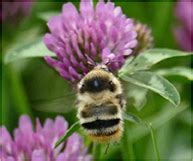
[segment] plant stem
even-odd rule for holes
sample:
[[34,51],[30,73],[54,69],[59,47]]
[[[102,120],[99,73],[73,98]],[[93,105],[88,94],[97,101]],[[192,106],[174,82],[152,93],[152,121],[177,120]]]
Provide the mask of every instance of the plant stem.
[[26,94],[24,90],[23,85],[21,81],[21,77],[19,72],[14,69],[14,66],[10,65],[9,67],[8,65],[6,69],[8,73],[6,74],[10,77],[8,78],[9,80],[11,89],[13,96],[12,94],[13,98],[14,104],[19,115],[23,114],[27,114],[32,117],[33,117],[32,112],[29,106]]
[[10,110],[9,107],[9,103],[7,91],[6,89],[7,85],[7,79],[4,77],[6,77],[5,73],[2,72],[1,89],[2,89],[1,96],[2,107],[1,111],[2,110],[1,114],[1,118],[0,122],[1,120],[1,126],[2,124],[9,128],[10,123],[9,114],[10,114],[9,111]]
[[125,130],[123,134],[123,137],[121,141],[121,146],[122,156],[123,160],[127,160],[130,161],[130,160],[134,161],[135,159],[134,153],[133,150],[133,146],[131,140],[129,140],[129,133],[126,127]]
[[76,122],[68,129],[64,135],[60,137],[58,141],[56,143],[54,147],[55,148],[57,148],[62,142],[67,141],[65,140],[80,128],[80,126],[79,121]]
[[94,152],[93,150],[94,160],[98,161],[96,160],[100,160],[101,152],[101,144],[95,143],[94,144],[94,149],[93,147]]
[[[168,30],[170,27],[170,22],[172,18],[172,10],[174,3],[175,2],[170,2],[164,1],[166,2],[156,2],[152,3],[155,11],[156,11],[153,18],[154,23],[153,25],[155,36],[156,36],[155,39],[156,42],[155,43],[160,45],[163,46],[164,46],[164,32]],[[160,12],[162,11],[164,10],[164,12]],[[160,14],[161,13],[163,14]]]
[[155,138],[152,126],[151,122],[150,124],[148,124],[150,129],[152,141],[155,153],[157,160],[158,161],[160,161],[160,156],[157,144],[156,138]]

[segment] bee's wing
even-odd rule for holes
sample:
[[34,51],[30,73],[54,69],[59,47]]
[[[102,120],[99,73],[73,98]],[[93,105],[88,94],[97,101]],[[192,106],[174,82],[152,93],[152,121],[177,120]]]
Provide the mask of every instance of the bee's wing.
[[32,108],[33,108],[38,111],[48,112],[61,113],[67,113],[74,109],[75,109],[76,96],[74,92],[73,92],[66,94],[57,98],[46,99],[42,99],[36,100],[31,101],[31,104]]

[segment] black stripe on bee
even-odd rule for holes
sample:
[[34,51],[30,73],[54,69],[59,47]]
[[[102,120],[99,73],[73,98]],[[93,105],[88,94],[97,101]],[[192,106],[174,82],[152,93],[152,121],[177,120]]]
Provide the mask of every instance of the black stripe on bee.
[[82,112],[81,110],[81,116],[84,118],[86,118],[94,116],[98,117],[96,116],[107,115],[114,115],[118,113],[118,111],[117,106],[116,106],[112,104],[107,104],[103,105],[103,103],[101,106],[93,105],[88,105],[87,109],[86,107]]
[[80,93],[90,92],[91,93],[97,93],[101,92],[105,90],[109,90],[109,91],[113,92],[117,89],[116,88],[115,84],[111,81],[110,82],[108,77],[92,77],[92,78],[85,80],[85,82],[84,83],[80,89]]
[[81,125],[86,129],[99,129],[111,127],[115,125],[119,124],[120,120],[121,119],[113,119],[109,120],[97,120],[92,122],[84,123]]

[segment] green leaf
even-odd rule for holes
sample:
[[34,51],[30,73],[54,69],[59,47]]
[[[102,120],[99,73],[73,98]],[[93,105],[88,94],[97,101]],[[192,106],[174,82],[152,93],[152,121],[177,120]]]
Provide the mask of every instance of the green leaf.
[[150,49],[141,53],[134,59],[131,62],[130,58],[119,71],[119,75],[125,74],[126,73],[130,73],[141,70],[145,70],[149,69],[154,65],[166,59],[176,57],[190,56],[191,54],[191,53],[180,51],[168,49]]
[[45,12],[38,14],[38,17],[43,20],[47,22],[51,17],[55,16],[60,14],[61,13],[54,11],[56,12],[52,11],[54,12]]
[[138,71],[140,72],[136,72],[130,75],[119,75],[120,78],[125,81],[136,85],[142,87],[149,89],[160,95],[169,101],[176,106],[178,106],[180,103],[180,97],[178,92],[174,86],[167,80],[161,76],[158,75],[151,72],[146,72]]
[[10,63],[10,62],[18,60],[23,58],[42,57],[47,56],[45,55],[51,56],[55,56],[55,54],[48,50],[44,44],[42,38],[39,38],[29,43],[24,44],[20,45],[19,46],[12,49],[10,49],[10,50],[5,56],[5,60],[4,58],[5,63]]
[[7,66],[6,70],[9,81],[9,88],[11,89],[12,97],[11,99],[13,104],[15,104],[15,108],[19,115],[23,114],[27,114],[31,117],[33,117],[33,114],[30,107],[28,99],[26,94],[25,89],[23,85],[21,77],[21,73],[16,70],[15,71],[14,65],[13,67],[12,64],[9,66]]
[[123,114],[123,119],[137,124],[144,126],[146,126],[146,124],[137,116],[129,112],[126,113],[125,111]]
[[70,136],[76,131],[80,128],[80,126],[79,122],[77,122],[73,124],[66,132],[56,143],[55,146],[55,148],[59,146],[62,142],[66,141],[68,138]]
[[[174,109],[170,108],[169,109],[170,105],[168,104],[158,113],[153,116],[151,116],[148,118],[142,119],[147,123],[152,123],[152,125],[154,130],[158,129],[168,122],[169,121],[186,110],[188,107],[189,106],[185,103],[181,103],[179,107]],[[149,134],[149,132],[150,132],[148,128],[143,126],[136,126],[131,128],[130,129],[130,140],[132,140],[134,142],[145,136]]]
[[125,92],[125,94],[127,98],[127,99],[130,103],[132,105],[139,111],[144,107],[147,101],[146,97],[148,90],[148,89],[134,85],[132,84],[130,84],[126,83],[128,84],[123,84],[123,88]]
[[[141,125],[147,129],[149,129],[151,134],[151,137],[155,153],[157,160],[158,161],[160,161],[160,157],[159,153],[156,139],[154,133],[151,123],[147,123],[143,121],[137,116],[131,113],[123,113],[123,116],[124,120],[130,121],[138,124]],[[125,136],[128,137],[128,136],[129,135]],[[126,138],[127,140],[129,139],[127,138]],[[127,128],[126,131],[127,133]]]
[[[151,12],[154,12],[154,14],[152,14],[152,22],[153,24],[151,26],[153,30],[153,32],[152,30],[154,36],[155,46],[159,45],[160,46],[171,46],[170,44],[174,42],[171,42],[171,37],[173,37],[172,32],[169,31],[171,31],[171,27],[173,19],[173,10],[175,3],[174,1],[164,1],[160,3],[161,2],[157,1],[155,2],[148,2],[151,4],[152,10]],[[166,40],[165,36],[164,32],[167,32],[167,38]],[[160,14],[161,13],[163,14]]]
[[160,75],[167,76],[179,76],[184,77],[191,81],[193,81],[193,72],[191,68],[185,67],[173,67],[175,68],[163,69],[157,70],[156,73]]
[[127,126],[127,124],[124,124],[124,130],[122,138],[120,142],[121,146],[118,148],[122,148],[121,149],[122,160],[130,160],[134,161],[135,160],[135,156],[133,144],[132,140],[129,139],[130,132],[128,131],[130,130]]

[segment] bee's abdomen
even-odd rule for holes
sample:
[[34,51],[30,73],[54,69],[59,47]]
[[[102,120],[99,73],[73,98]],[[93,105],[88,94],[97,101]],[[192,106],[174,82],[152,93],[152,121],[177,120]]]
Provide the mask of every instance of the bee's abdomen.
[[86,131],[93,141],[104,142],[116,141],[120,139],[123,130],[122,126],[123,122],[122,119],[121,108],[119,104],[115,102],[109,101],[106,102],[99,105],[92,103],[94,104],[88,104],[86,105],[79,111],[78,116],[80,120],[81,125]]
[[112,127],[119,124],[120,120],[121,119],[113,119],[109,120],[98,120],[86,123],[83,123],[82,126],[86,129],[90,130],[93,129],[91,130],[97,129],[97,130],[99,129]]
[[121,119],[117,118],[116,119],[102,120],[97,120],[89,122],[83,123],[82,126],[88,133],[90,137],[93,141],[104,143],[110,142],[113,141],[117,141],[121,138],[122,132],[122,123]]
[[94,141],[101,142],[108,142],[115,141],[119,140],[122,134],[122,123],[121,119],[117,118],[116,119],[102,120],[97,120],[89,122],[83,123],[82,126],[88,133],[91,138]]
[[108,104],[106,105],[102,105],[98,106],[94,105],[90,105],[87,107],[82,111],[81,110],[81,115],[83,118],[87,118],[95,116],[98,117],[102,115],[107,115],[105,116],[112,115],[116,115],[118,113],[118,109],[117,106],[116,106],[112,104]]

